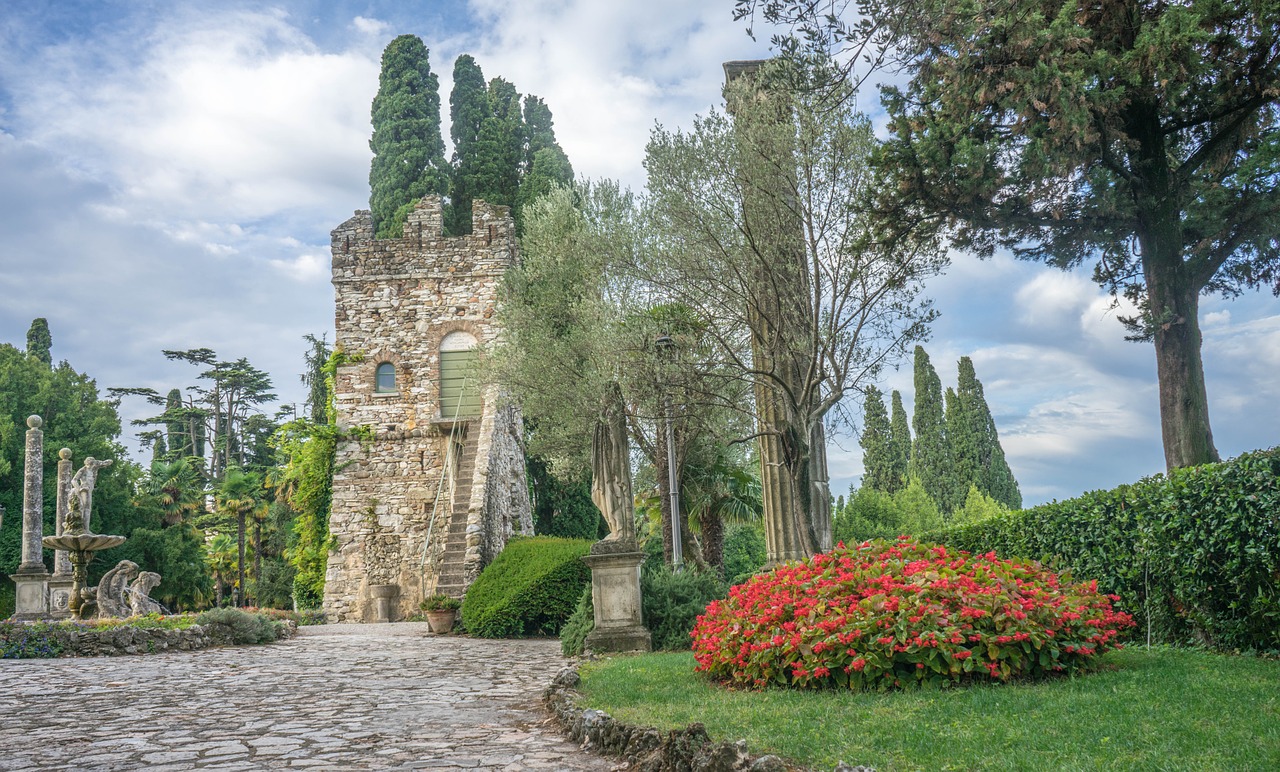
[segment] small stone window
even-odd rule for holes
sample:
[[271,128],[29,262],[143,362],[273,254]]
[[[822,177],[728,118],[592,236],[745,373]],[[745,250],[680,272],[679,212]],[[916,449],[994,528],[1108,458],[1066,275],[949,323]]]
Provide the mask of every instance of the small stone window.
[[395,368],[393,364],[388,362],[383,362],[378,365],[376,369],[375,380],[375,391],[378,393],[392,393],[397,392]]

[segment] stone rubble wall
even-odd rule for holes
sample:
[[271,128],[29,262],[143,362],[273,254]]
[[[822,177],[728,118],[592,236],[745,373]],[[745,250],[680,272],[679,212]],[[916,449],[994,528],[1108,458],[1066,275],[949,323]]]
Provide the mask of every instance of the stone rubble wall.
[[[437,578],[423,561],[428,530],[437,550],[442,550],[453,508],[444,468],[452,421],[440,412],[439,346],[447,334],[460,331],[472,335],[481,347],[494,343],[500,334],[493,320],[502,275],[517,261],[514,225],[507,208],[474,201],[471,236],[443,237],[441,200],[433,195],[421,200],[406,221],[402,239],[374,239],[370,212],[360,211],[332,232],[332,279],[335,290],[335,345],[358,360],[337,369],[335,396],[339,427],[362,427],[366,437],[340,442],[336,456],[330,529],[334,542],[327,565],[324,611],[332,621],[372,621],[375,614],[369,584],[397,584],[400,592],[392,602],[392,619],[402,619],[415,612],[423,596],[434,591]],[[469,432],[479,432],[467,520],[465,576],[469,583],[517,530],[532,533],[518,411],[500,407],[496,392],[485,393],[481,417],[470,420]],[[375,371],[385,361],[395,366],[396,392],[375,392]]]
[[[165,651],[193,651],[218,646],[234,645],[226,626],[216,624],[202,625],[197,624],[184,629],[146,628],[123,626],[100,629],[67,627],[48,634],[55,635],[62,650],[61,656],[80,657],[121,656],[154,653]],[[277,624],[278,640],[291,637],[296,633],[297,624],[291,620],[282,620]]]

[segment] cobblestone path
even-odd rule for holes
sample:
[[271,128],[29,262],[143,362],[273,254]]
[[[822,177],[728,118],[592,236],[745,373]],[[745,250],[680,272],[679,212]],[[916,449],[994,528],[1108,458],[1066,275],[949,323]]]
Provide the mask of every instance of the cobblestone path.
[[122,657],[0,661],[0,769],[152,770],[395,769],[608,770],[615,762],[579,751],[548,725],[539,705],[541,691],[563,664],[556,641],[492,641],[429,635],[425,623],[303,627],[295,638],[278,644]]

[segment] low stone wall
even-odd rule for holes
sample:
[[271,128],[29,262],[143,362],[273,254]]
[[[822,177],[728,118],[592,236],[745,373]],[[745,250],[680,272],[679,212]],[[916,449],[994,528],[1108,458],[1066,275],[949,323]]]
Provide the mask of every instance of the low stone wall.
[[641,727],[623,724],[601,711],[579,709],[575,703],[576,688],[580,680],[576,668],[570,667],[561,671],[543,694],[544,702],[565,733],[585,750],[622,758],[630,769],[652,772],[678,771],[685,772],[792,772],[801,768],[789,766],[777,756],[769,755],[754,757],[749,754],[745,741],[712,743],[702,724],[696,723],[684,729],[664,732],[653,727]]
[[[229,629],[223,625],[197,625],[184,629],[140,628],[125,626],[102,629],[69,629],[57,635],[62,648],[61,656],[86,657],[133,655],[170,651],[192,651],[217,646],[232,645]],[[291,620],[279,620],[276,628],[281,633],[277,640],[290,637],[297,632],[297,624]]]

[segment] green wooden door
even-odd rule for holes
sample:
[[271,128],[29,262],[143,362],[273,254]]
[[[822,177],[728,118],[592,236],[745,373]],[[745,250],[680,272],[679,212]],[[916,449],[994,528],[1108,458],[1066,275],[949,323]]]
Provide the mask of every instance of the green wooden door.
[[477,352],[473,349],[460,351],[442,351],[440,355],[441,417],[448,419],[457,418],[473,418],[479,416],[481,411],[481,398],[478,380],[476,373]]

